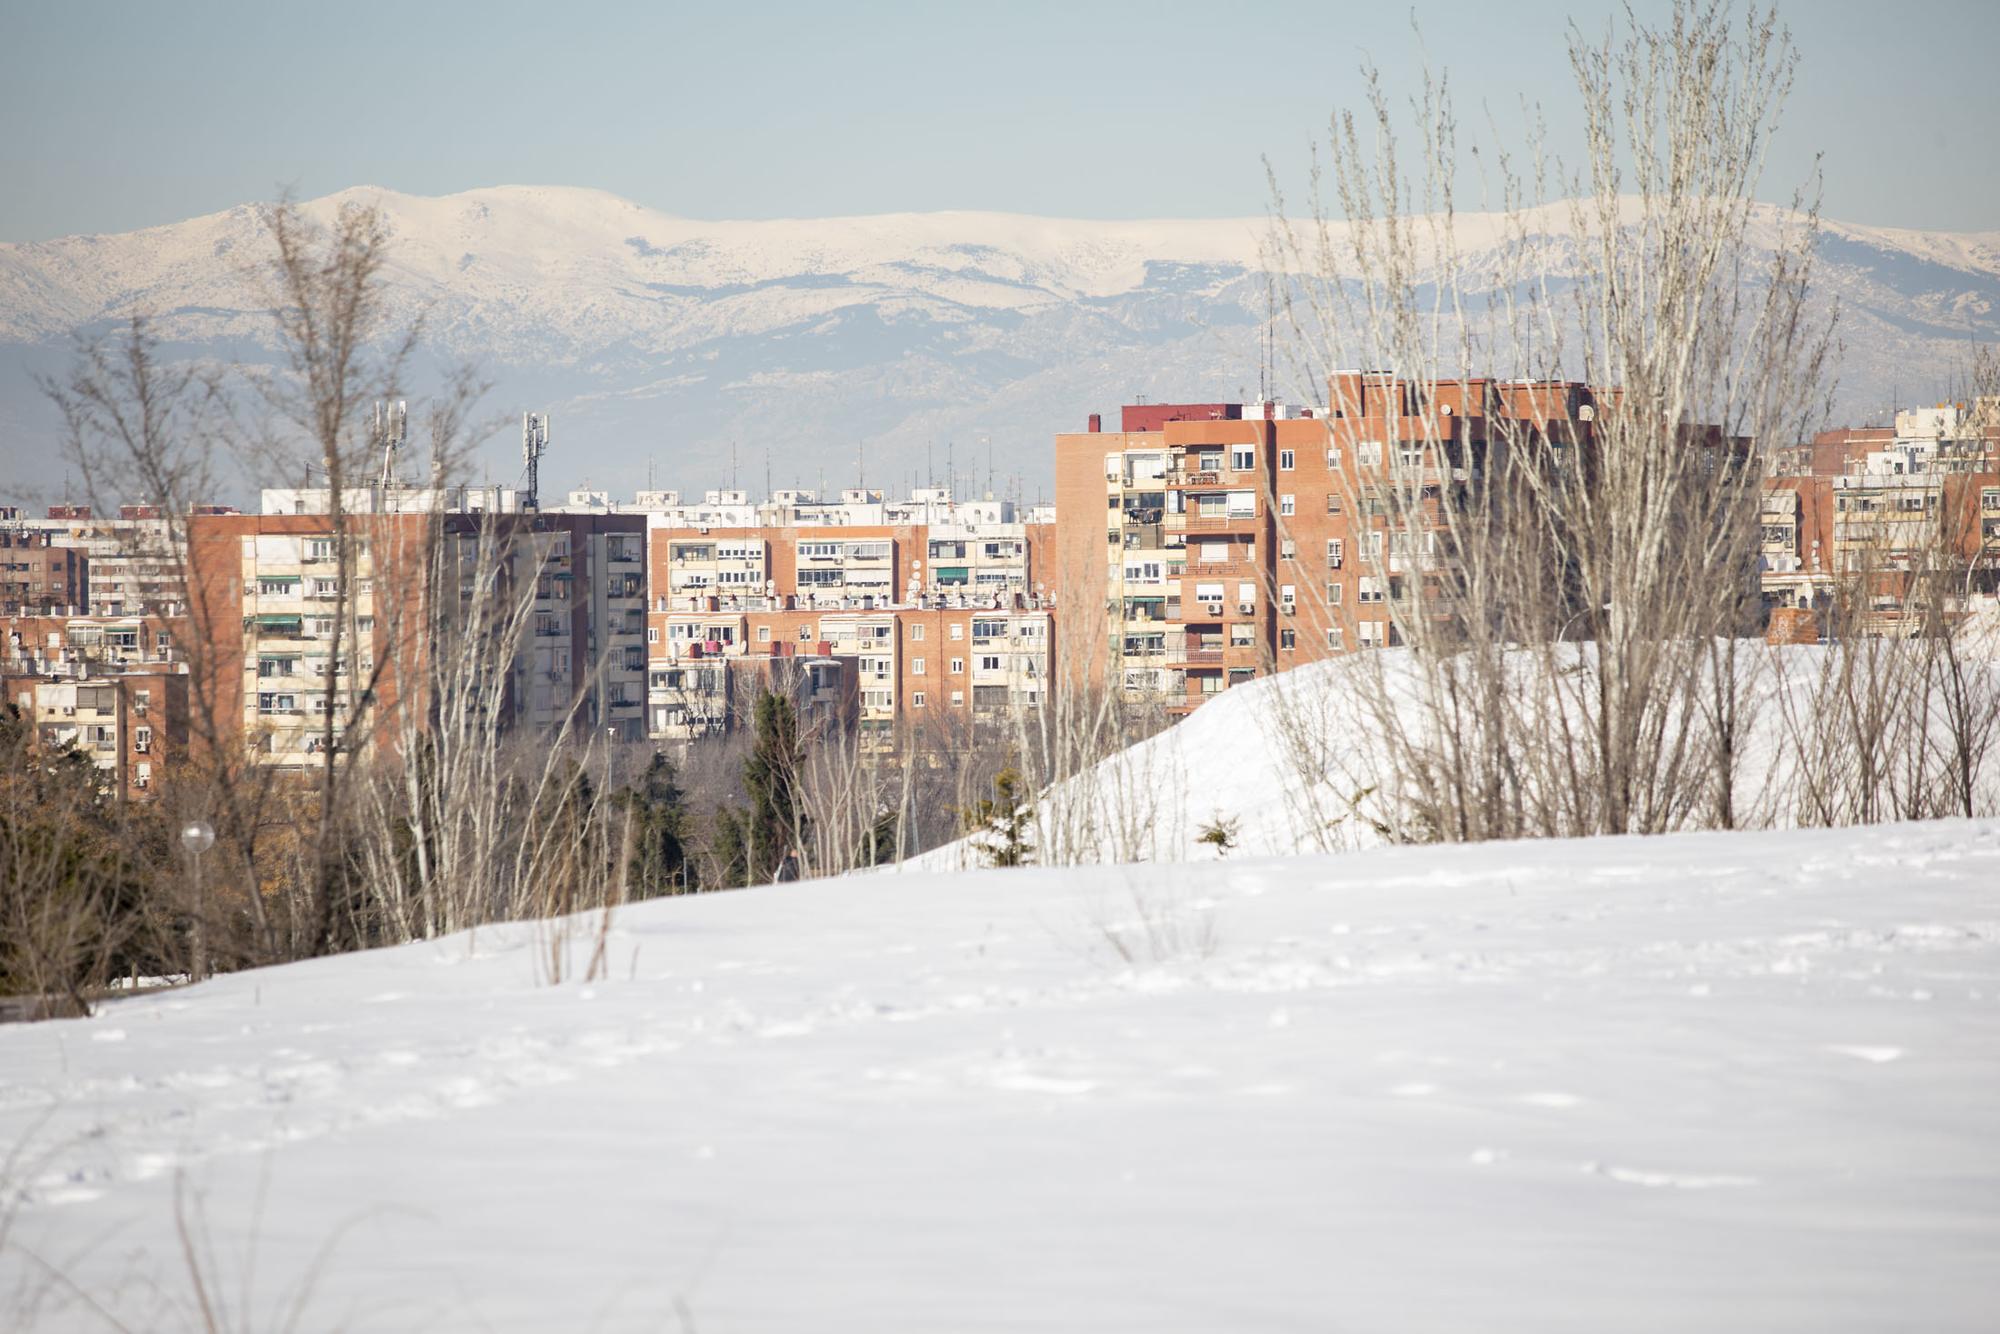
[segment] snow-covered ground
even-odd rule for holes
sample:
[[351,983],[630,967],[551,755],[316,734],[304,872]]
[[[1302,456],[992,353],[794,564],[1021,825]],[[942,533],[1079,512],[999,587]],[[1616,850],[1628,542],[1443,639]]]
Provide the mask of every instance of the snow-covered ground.
[[[1233,856],[1279,856],[1376,846],[1384,841],[1375,824],[1407,821],[1409,810],[1396,811],[1394,777],[1368,697],[1375,670],[1406,710],[1406,727],[1421,736],[1425,716],[1417,704],[1419,660],[1406,649],[1331,659],[1259,678],[1219,693],[1177,724],[1110,757],[1040,798],[1031,840],[1061,861],[1168,862],[1214,860],[1219,854],[1203,833],[1219,824],[1233,832]],[[1751,646],[1742,669],[1736,815],[1740,827],[1784,828],[1800,823],[1801,790],[1808,775],[1824,782],[1817,753],[1802,748],[1794,729],[1826,704],[1817,694],[1834,649],[1821,645],[1772,648]],[[934,848],[904,863],[904,870],[937,871],[986,865],[982,835]],[[1961,641],[1961,651],[1983,655],[1986,684],[1971,687],[1975,699],[2000,690],[2000,625],[1975,625]],[[2000,763],[1989,756],[1974,786],[1981,814],[2000,809]],[[1952,741],[1943,728],[1944,702],[1933,702],[1933,774]],[[1544,689],[1530,668],[1521,690]]]
[[1066,1330],[1988,1330],[2000,1289],[2000,822],[1373,851],[1343,856],[1182,866],[861,877],[643,905],[616,919],[602,979],[549,984],[550,929],[523,927],[241,975],[116,1003],[93,1019],[0,1030],[0,1128],[17,1202],[0,1268],[0,1328],[45,1330],[199,1328],[188,1248],[227,1329],[857,1331]]

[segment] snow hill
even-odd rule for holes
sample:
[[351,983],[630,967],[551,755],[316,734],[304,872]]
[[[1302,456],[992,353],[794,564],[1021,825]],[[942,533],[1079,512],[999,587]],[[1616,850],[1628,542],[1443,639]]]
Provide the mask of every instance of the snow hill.
[[[1151,862],[1211,861],[1223,854],[1201,837],[1217,824],[1234,830],[1233,857],[1343,851],[1380,845],[1379,824],[1399,825],[1411,814],[1394,806],[1393,777],[1383,758],[1379,728],[1354,674],[1380,668],[1389,689],[1407,704],[1410,729],[1421,731],[1414,660],[1408,650],[1393,649],[1310,664],[1227,689],[1171,728],[1113,755],[1040,797],[1030,838],[1048,860]],[[1757,644],[1743,662],[1742,749],[1737,816],[1747,827],[1784,827],[1795,823],[1799,793],[1807,772],[1785,720],[1808,716],[1829,648],[1820,645],[1764,649]],[[983,834],[935,848],[904,864],[904,872],[956,870],[986,865]],[[1961,634],[1961,650],[2000,688],[2000,627],[1975,623]],[[2000,809],[2000,766],[1988,763],[1977,792],[1981,810]],[[1543,689],[1538,678],[1520,688]]]
[[[91,1020],[0,1028],[0,1121],[8,1215],[0,1226],[0,1327],[27,1332],[109,1329],[899,1331],[1795,1331],[1991,1329],[2000,1188],[1991,1130],[2000,1095],[2000,822],[1409,849],[1219,865],[860,877],[645,904],[619,913],[606,940],[609,976],[550,982],[550,959],[582,967],[595,933],[532,924],[240,975],[115,1003]],[[204,1326],[190,1267],[220,1315]]]
[[[662,483],[693,489],[726,481],[733,465],[744,484],[761,485],[767,456],[775,484],[851,484],[860,467],[878,485],[955,472],[968,490],[1020,477],[1030,496],[1050,478],[1049,436],[1139,395],[1204,401],[1239,397],[1255,387],[1267,291],[1258,266],[1264,219],[1109,222],[966,213],[740,222],[688,220],[586,189],[513,186],[428,198],[358,187],[304,206],[324,218],[347,200],[380,203],[395,233],[394,305],[406,317],[422,312],[437,355],[478,361],[499,385],[495,409],[552,408],[558,431],[548,476],[630,491],[656,460]],[[72,330],[102,330],[140,310],[155,314],[180,357],[266,363],[272,350],[253,271],[266,252],[257,210],[245,207],[133,233],[0,245],[0,424],[10,443],[0,500],[60,484],[52,418],[30,378],[62,367]],[[1840,300],[1847,349],[1842,405],[1857,420],[1890,404],[1947,393],[1964,369],[1966,340],[2000,336],[2000,233],[1922,233],[1832,223],[1823,243],[1822,292]],[[1492,219],[1466,214],[1458,222],[1470,263],[1495,236]],[[495,477],[514,476],[514,441],[498,441],[488,457]]]

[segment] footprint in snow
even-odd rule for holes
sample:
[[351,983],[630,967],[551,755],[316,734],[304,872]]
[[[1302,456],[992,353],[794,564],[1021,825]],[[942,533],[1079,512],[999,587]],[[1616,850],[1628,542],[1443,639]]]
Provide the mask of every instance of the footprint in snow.
[[1871,1063],[1881,1064],[1896,1061],[1904,1055],[1904,1049],[1894,1046],[1830,1045],[1823,1049],[1829,1052],[1851,1057]]
[[1758,1185],[1758,1178],[1728,1174],[1684,1174],[1624,1168],[1594,1162],[1584,1164],[1585,1171],[1620,1183],[1650,1188],[1696,1189],[1734,1188]]
[[1521,1095],[1516,1100],[1522,1103],[1533,1106],[1556,1109],[1566,1109],[1573,1108],[1581,1104],[1583,1099],[1574,1095],[1560,1092],[1534,1092]]

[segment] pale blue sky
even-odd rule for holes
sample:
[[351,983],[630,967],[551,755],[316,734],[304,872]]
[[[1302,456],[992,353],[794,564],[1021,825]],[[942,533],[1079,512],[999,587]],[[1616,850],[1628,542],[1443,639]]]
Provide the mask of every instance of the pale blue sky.
[[[867,4],[676,6],[637,3],[159,4],[0,0],[0,48],[9,54],[0,92],[0,240],[24,240],[161,223],[294,189],[308,197],[364,182],[427,195],[499,183],[588,185],[691,218],[742,218],[962,208],[1097,217],[1258,214],[1266,201],[1260,154],[1293,171],[1335,104],[1354,102],[1356,64],[1372,55],[1397,89],[1411,88],[1419,50],[1403,5],[1333,3],[953,6]],[[1784,9],[1806,59],[1765,192],[1782,199],[1824,151],[1828,216],[1863,223],[1960,230],[2000,229],[2000,3],[1988,0],[1793,0]],[[1521,96],[1542,97],[1559,148],[1572,143],[1563,16],[1601,29],[1610,6],[1513,0],[1435,0],[1415,6],[1431,61],[1451,71],[1465,120],[1519,125]]]

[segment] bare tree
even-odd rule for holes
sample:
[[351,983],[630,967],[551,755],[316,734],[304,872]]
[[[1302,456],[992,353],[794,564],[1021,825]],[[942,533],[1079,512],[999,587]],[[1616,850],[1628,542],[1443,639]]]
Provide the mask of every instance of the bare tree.
[[[1407,159],[1398,116],[1372,70],[1366,112],[1337,117],[1314,182],[1311,221],[1274,229],[1272,255],[1288,272],[1287,311],[1298,361],[1332,390],[1325,405],[1360,563],[1385,590],[1386,640],[1410,651],[1354,673],[1384,747],[1376,772],[1402,836],[1458,838],[1664,830],[1733,816],[1744,655],[1718,644],[1755,629],[1751,568],[1761,473],[1754,442],[1797,439],[1822,403],[1831,333],[1807,301],[1818,213],[1804,197],[1783,211],[1754,202],[1770,137],[1796,61],[1773,12],[1733,22],[1721,4],[1687,1],[1659,28],[1628,17],[1624,38],[1591,41],[1573,27],[1569,47],[1586,134],[1585,162],[1567,173],[1550,165],[1531,132],[1525,175],[1515,155],[1487,156],[1497,207],[1481,217],[1458,210],[1459,130],[1444,83],[1428,81],[1414,104],[1414,153]],[[1340,378],[1338,366],[1379,368]]]

